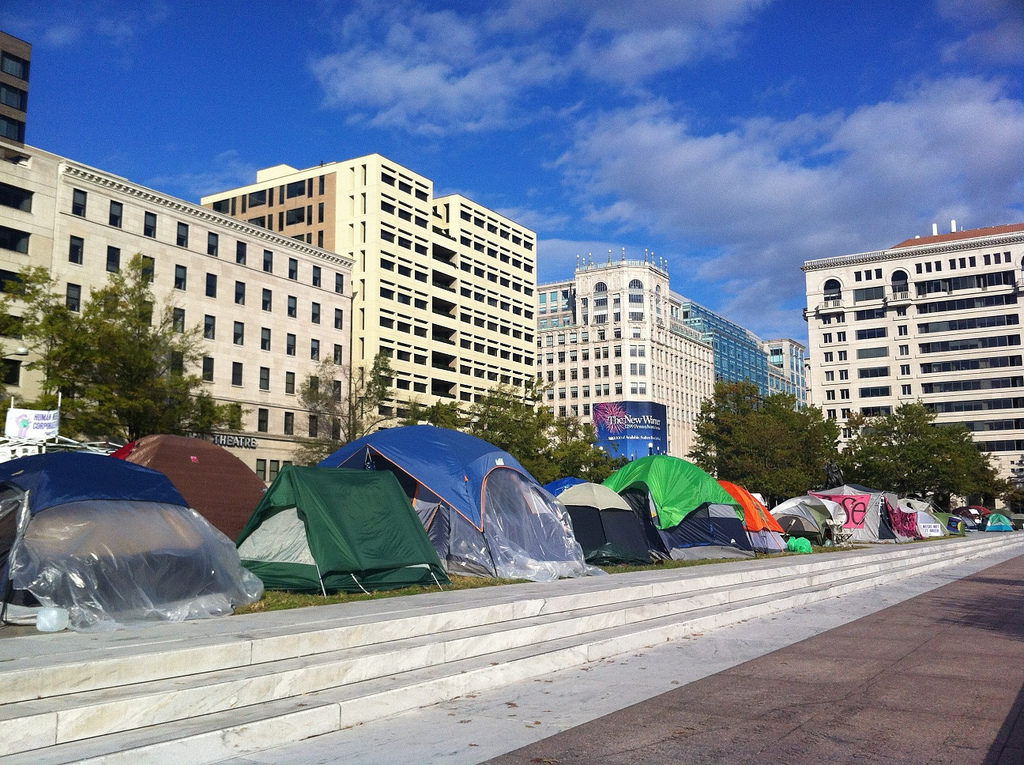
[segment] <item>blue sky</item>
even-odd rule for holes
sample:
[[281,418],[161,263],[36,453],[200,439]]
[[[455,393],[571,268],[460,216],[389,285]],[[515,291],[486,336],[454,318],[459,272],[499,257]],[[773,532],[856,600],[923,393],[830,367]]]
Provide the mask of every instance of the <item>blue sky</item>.
[[493,2],[319,1],[188,2],[4,0],[0,28],[33,43],[27,143],[188,199],[253,181],[256,169],[283,162],[299,168],[378,152],[434,180],[436,193],[459,192],[538,231],[539,280],[569,278],[579,255],[642,257],[646,248],[667,261],[673,289],[768,337],[805,338],[803,261],[884,248],[954,219],[968,229],[1024,221],[1024,4],[1019,0],[680,0],[498,0]]

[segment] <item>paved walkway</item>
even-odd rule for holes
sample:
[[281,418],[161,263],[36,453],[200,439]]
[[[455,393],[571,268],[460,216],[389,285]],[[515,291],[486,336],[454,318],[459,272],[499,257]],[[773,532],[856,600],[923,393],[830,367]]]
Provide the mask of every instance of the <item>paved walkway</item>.
[[490,761],[501,765],[591,763],[738,763],[767,762],[802,763],[843,762],[870,763],[1024,763],[1024,557],[1017,557],[894,606],[550,737]]
[[[762,618],[753,619],[673,642],[370,722],[337,732],[230,759],[232,765],[306,765],[336,763],[466,765],[489,761],[513,763],[822,762],[999,762],[1002,723],[1019,715],[1018,693],[1024,680],[1021,600],[1024,558],[1007,551]],[[1002,762],[1022,762],[1017,738]],[[918,616],[922,602],[933,604],[932,619]],[[857,700],[863,689],[882,698]],[[968,655],[966,646],[977,641],[978,652]],[[869,723],[866,738],[860,726]]]

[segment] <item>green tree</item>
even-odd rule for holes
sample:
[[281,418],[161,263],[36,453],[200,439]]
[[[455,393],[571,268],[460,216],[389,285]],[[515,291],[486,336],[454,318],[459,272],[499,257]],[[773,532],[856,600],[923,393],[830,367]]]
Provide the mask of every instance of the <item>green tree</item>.
[[689,456],[696,465],[719,479],[731,481],[764,495],[772,504],[823,486],[825,465],[835,457],[838,429],[835,423],[822,417],[821,411],[813,406],[798,411],[794,396],[780,394],[762,397],[756,385],[749,382],[718,382],[715,387],[714,396],[703,403],[696,425],[696,440]]
[[612,460],[597,445],[593,428],[580,422],[577,418],[556,418],[543,403],[544,389],[532,378],[523,389],[500,385],[490,390],[468,409],[466,431],[510,453],[542,484],[563,476],[575,476],[588,480],[601,481],[622,463]]
[[368,371],[358,366],[353,375],[327,359],[321,362],[300,386],[299,401],[310,417],[308,438],[303,439],[295,454],[295,460],[301,464],[315,464],[341,446],[364,436],[394,418],[382,407],[393,397],[392,385],[393,373],[387,356],[378,353]]
[[400,424],[406,426],[425,423],[439,427],[456,430],[461,430],[465,423],[465,416],[458,402],[453,401],[445,402],[439,401],[428,407],[424,406],[416,400],[409,403],[408,409]]
[[38,356],[25,367],[42,373],[42,395],[29,405],[53,409],[61,396],[61,434],[92,438],[135,438],[154,433],[208,432],[215,427],[239,427],[242,411],[234,405],[219,405],[201,391],[202,382],[198,375],[188,372],[201,360],[200,328],[187,329],[170,306],[157,313],[150,285],[151,275],[140,255],[135,255],[121,272],[110,274],[106,285],[92,292],[79,311],[71,310],[44,268],[24,270],[10,292],[0,303],[6,317],[18,315],[25,345]]
[[903,404],[888,415],[868,418],[856,415],[848,423],[855,433],[841,454],[840,463],[847,481],[892,491],[900,495],[932,498],[939,507],[948,509],[951,496],[992,498],[1009,493],[1012,487],[1000,479],[988,456],[978,450],[966,428],[959,424],[937,425],[935,415],[921,403]]

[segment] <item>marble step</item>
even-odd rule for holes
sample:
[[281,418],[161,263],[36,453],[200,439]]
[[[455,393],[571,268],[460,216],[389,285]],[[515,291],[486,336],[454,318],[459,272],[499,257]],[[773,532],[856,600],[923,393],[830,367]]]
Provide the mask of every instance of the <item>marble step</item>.
[[[701,609],[721,609],[745,614],[743,603],[756,602],[771,609],[789,607],[793,594],[781,598],[779,593],[793,590],[796,584],[830,594],[840,594],[835,584],[856,577],[859,587],[882,575],[903,575],[904,570],[944,564],[950,561],[949,553],[923,548],[915,555],[868,556],[846,562],[845,567],[823,566],[818,573],[804,565],[799,575],[792,567],[781,567],[777,573],[789,574],[766,579],[756,584],[737,584],[733,576],[725,587],[706,587],[695,596],[674,586],[672,593],[639,601],[634,598],[563,612],[548,612],[495,624],[485,624],[374,645],[277,661],[272,665],[243,665],[227,670],[101,692],[70,694],[49,705],[44,699],[0,708],[5,730],[17,729],[33,732],[18,740],[13,734],[9,751],[49,745],[58,740],[72,740],[127,728],[152,725],[190,715],[211,714],[229,709],[302,694],[304,699],[328,687],[353,687],[374,677],[455,663],[472,657],[493,655],[520,647],[553,644],[560,640],[576,641],[605,629],[625,629],[641,635],[657,619],[671,618],[677,626],[680,614]],[[970,548],[964,545],[957,552],[966,554]],[[370,709],[360,701],[358,708]]]
[[[106,635],[68,634],[19,639],[23,653],[6,656],[0,670],[0,703],[218,670],[351,646],[365,645],[463,626],[502,622],[528,615],[581,608],[593,604],[631,601],[673,593],[702,592],[709,588],[763,581],[770,578],[817,575],[885,558],[889,566],[899,559],[944,554],[946,542],[890,548],[881,556],[874,550],[814,556],[814,560],[778,558],[689,569],[675,569],[566,581],[553,588],[550,583],[454,592],[235,617],[210,630],[205,622],[163,625]],[[990,539],[957,540],[954,548],[960,557],[997,541]],[[44,648],[28,641],[48,640]],[[58,640],[59,656],[54,656],[54,642]]]
[[702,632],[739,621],[814,602],[878,584],[880,579],[947,565],[950,560],[922,555],[891,568],[834,581],[805,585],[786,594],[766,593],[740,601],[721,602],[688,611],[683,619],[676,613],[572,635],[423,667],[247,707],[226,710],[179,721],[64,744],[19,755],[9,761],[42,763],[75,761],[134,762],[183,760],[208,762],[336,730],[390,714],[623,653]]

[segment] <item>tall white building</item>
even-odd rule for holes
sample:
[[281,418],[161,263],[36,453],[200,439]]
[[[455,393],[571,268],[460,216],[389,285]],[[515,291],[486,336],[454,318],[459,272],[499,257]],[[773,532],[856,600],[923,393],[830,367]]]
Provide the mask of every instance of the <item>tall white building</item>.
[[1024,223],[958,231],[953,221],[950,233],[912,238],[883,250],[813,260],[804,263],[810,355],[809,380],[811,401],[842,426],[853,412],[880,416],[907,402],[920,401],[936,414],[937,423],[961,423],[968,428],[980,449],[993,457],[1003,477],[1011,477],[1024,466],[1024,372],[1021,338],[1021,271],[1024,266]]
[[[204,388],[217,402],[240,404],[244,413],[242,432],[215,433],[214,439],[239,456],[265,480],[272,480],[281,465],[292,460],[296,436],[306,436],[309,416],[297,400],[301,384],[324,356],[347,359],[350,336],[352,258],[178,199],[111,174],[35,148],[0,140],[0,285],[28,266],[43,266],[56,279],[69,307],[78,311],[94,290],[138,252],[149,259],[157,304],[170,306],[182,327],[202,327],[202,376]],[[39,377],[24,368],[25,358],[17,354],[18,338],[0,338],[4,354],[4,377],[8,393],[32,400],[39,392]]]
[[685,458],[693,445],[695,423],[702,402],[713,394],[714,368],[712,345],[683,322],[682,311],[683,298],[670,292],[667,271],[652,259],[631,260],[623,259],[602,264],[586,262],[576,268],[573,279],[538,286],[538,335],[537,350],[538,378],[548,386],[547,404],[557,416],[576,416],[595,425],[600,439],[630,458],[657,451]]
[[499,383],[520,387],[534,372],[536,257],[536,234],[521,225],[460,195],[434,196],[433,181],[379,155],[371,155],[299,170],[283,164],[259,171],[254,184],[202,197],[202,205],[309,244],[332,250],[353,263],[354,323],[353,369],[368,370],[378,352],[387,355],[394,373],[395,400],[381,413],[399,415],[411,400],[427,405],[440,401],[473,402]]

